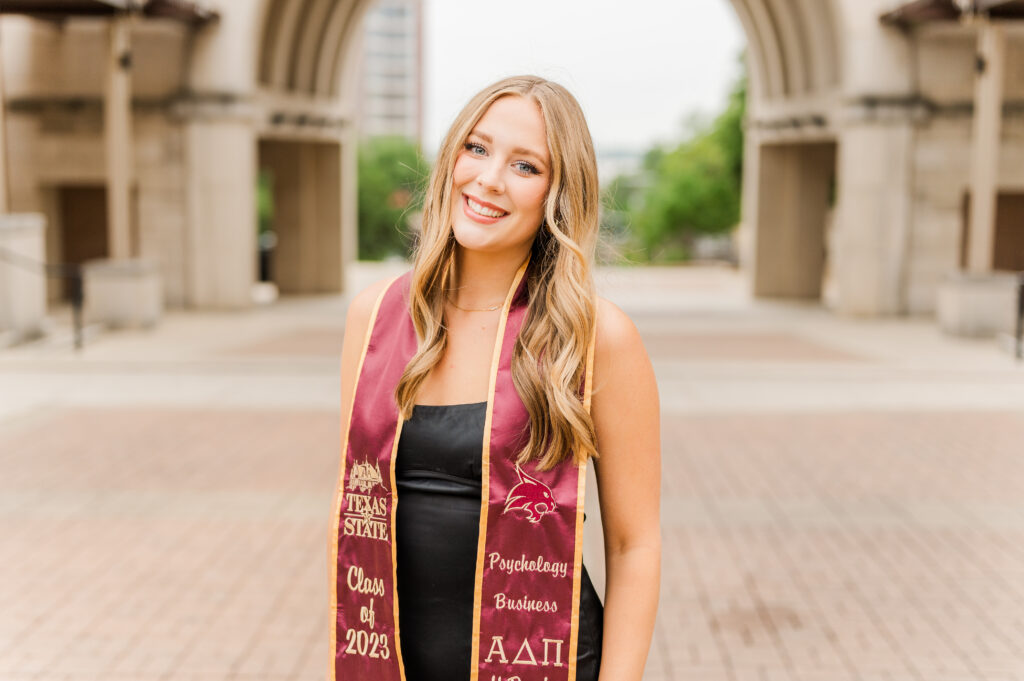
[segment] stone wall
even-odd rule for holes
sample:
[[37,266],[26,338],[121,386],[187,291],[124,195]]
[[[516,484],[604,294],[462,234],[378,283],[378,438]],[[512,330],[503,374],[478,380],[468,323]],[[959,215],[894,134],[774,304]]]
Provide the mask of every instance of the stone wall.
[[[963,225],[963,203],[970,181],[972,114],[976,38],[970,29],[957,26],[939,26],[922,30],[915,34],[914,68],[919,92],[927,111],[914,126],[914,149],[912,157],[912,178],[911,232],[905,294],[906,311],[911,314],[929,314],[935,310],[938,285],[944,277],[959,268]],[[1024,139],[1024,67],[1024,34],[1009,35],[1007,55],[1007,73],[999,177],[1000,191],[1024,191]]]
[[[106,178],[102,104],[104,91],[103,70],[107,40],[106,19],[77,19],[61,24],[8,15],[0,21],[5,54],[6,97],[8,105],[8,150],[10,167],[18,169],[11,177],[11,199],[13,211],[36,211],[46,215],[46,257],[49,262],[62,262],[67,256],[62,244],[64,231],[61,192],[63,187],[104,187]],[[135,179],[133,216],[134,254],[156,261],[163,280],[167,306],[181,306],[186,301],[185,262],[186,205],[182,121],[175,108],[175,99],[181,95],[186,60],[187,28],[170,20],[137,21],[132,29],[133,157]],[[58,280],[50,279],[47,289],[50,302],[60,299],[62,286]]]

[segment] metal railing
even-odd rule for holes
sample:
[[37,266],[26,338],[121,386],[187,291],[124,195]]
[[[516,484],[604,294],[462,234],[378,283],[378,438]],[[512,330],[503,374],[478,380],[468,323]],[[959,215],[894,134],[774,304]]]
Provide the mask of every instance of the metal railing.
[[27,270],[34,271],[48,277],[52,276],[69,280],[70,300],[72,306],[74,335],[74,348],[79,351],[83,346],[83,329],[82,312],[84,300],[84,292],[82,268],[80,264],[72,263],[48,263],[40,262],[16,252],[0,246],[0,260]]

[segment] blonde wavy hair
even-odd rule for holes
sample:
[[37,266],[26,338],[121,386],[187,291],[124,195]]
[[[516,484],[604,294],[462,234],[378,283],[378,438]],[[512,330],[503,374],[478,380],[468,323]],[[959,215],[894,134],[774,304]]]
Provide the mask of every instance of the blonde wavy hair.
[[578,393],[585,373],[587,347],[595,330],[596,295],[592,272],[599,231],[599,196],[596,160],[591,137],[580,104],[565,87],[534,75],[508,77],[483,89],[471,99],[455,119],[442,144],[427,185],[420,233],[415,243],[409,309],[420,343],[396,387],[395,398],[402,418],[410,418],[418,390],[432,368],[440,362],[447,346],[447,328],[444,322],[445,291],[454,285],[455,238],[452,229],[452,181],[455,162],[470,132],[493,102],[506,95],[531,98],[542,112],[551,164],[551,182],[545,201],[545,217],[534,239],[526,275],[529,293],[527,314],[514,347],[511,365],[513,383],[530,417],[530,438],[516,456],[520,464],[536,460],[539,470],[548,470],[572,456],[580,464],[597,455],[595,426]]

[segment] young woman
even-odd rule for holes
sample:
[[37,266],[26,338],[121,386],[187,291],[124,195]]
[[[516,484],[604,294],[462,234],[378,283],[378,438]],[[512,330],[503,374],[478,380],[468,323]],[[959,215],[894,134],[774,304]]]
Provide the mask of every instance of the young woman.
[[[454,121],[441,147],[429,182],[413,268],[402,275],[375,283],[355,296],[348,311],[341,366],[343,450],[331,528],[332,655],[329,678],[339,680],[640,681],[651,640],[660,583],[660,450],[658,394],[652,367],[635,326],[619,308],[595,294],[592,274],[598,231],[598,181],[592,141],[579,103],[563,86],[532,75],[502,79],[474,96]],[[585,461],[594,456],[605,542],[606,592],[603,607],[581,562]]]

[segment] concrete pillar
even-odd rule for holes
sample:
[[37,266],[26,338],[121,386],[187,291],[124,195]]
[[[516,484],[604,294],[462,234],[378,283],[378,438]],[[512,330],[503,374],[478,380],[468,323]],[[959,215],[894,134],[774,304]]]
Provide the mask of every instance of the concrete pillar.
[[998,176],[1006,44],[1004,28],[999,24],[983,18],[978,20],[978,46],[979,70],[976,77],[971,158],[971,195],[969,221],[969,240],[967,246],[967,270],[973,274],[991,272],[993,264],[998,186]]
[[872,316],[902,314],[905,307],[905,282],[909,256],[913,177],[911,158],[913,147],[913,127],[909,120],[851,122],[841,132],[838,150],[837,175],[837,201],[834,215],[836,310],[841,314]]
[[319,246],[316,256],[316,290],[325,293],[340,293],[344,289],[343,266],[343,249],[341,185],[342,156],[340,145],[335,143],[317,144],[314,160],[317,183],[319,189],[315,198],[317,221],[313,226],[317,231],[316,241]]
[[186,125],[186,167],[188,206],[187,211],[186,264],[186,304],[191,307],[230,309],[244,309],[252,306],[252,288],[257,278],[257,241],[256,187],[257,183],[256,144],[252,122],[243,116],[233,118],[215,119],[196,118]]
[[753,293],[758,296],[815,299],[820,297],[825,258],[825,229],[831,183],[835,170],[835,148],[833,143],[795,143],[791,144],[762,144],[758,154],[759,166],[756,178],[757,188],[753,280]]
[[7,213],[10,209],[7,171],[8,155],[8,149],[6,135],[6,108],[4,92],[4,75],[3,44],[0,40],[0,215]]
[[341,197],[341,274],[343,288],[349,264],[358,261],[358,135],[353,125],[347,125],[342,138],[341,155]]
[[313,217],[309,200],[311,194],[315,192],[315,186],[309,186],[312,178],[304,175],[303,151],[304,143],[295,141],[267,140],[259,144],[260,165],[271,169],[273,177],[274,206],[273,227],[276,234],[276,245],[272,255],[273,261],[273,280],[282,294],[296,294],[307,292],[305,279],[309,274],[310,267],[304,261],[308,247],[304,248],[303,230],[309,226]]
[[[758,130],[753,126],[747,126],[744,137],[744,158],[742,172],[741,195],[741,220],[736,233],[736,244],[740,270],[746,275],[745,282],[752,296],[756,277],[757,222],[759,189],[758,182],[760,167],[760,151],[762,144]],[[748,102],[748,118],[756,115],[757,98],[750,98]]]
[[978,31],[978,69],[976,76],[970,171],[970,207],[968,217],[968,235],[965,271],[951,272],[940,284],[937,291],[936,314],[940,327],[950,334],[962,336],[989,336],[1001,333],[1010,334],[1015,326],[1017,277],[1009,273],[994,272],[995,258],[996,213],[998,191],[1003,92],[1006,56],[1006,38],[1003,26],[980,16],[976,24]]
[[130,191],[132,179],[131,148],[132,133],[130,76],[131,72],[130,29],[130,15],[115,15],[109,23],[104,109],[104,127],[106,158],[107,182],[108,242],[110,259],[122,260],[132,257],[130,222]]
[[0,348],[42,335],[46,313],[46,278],[42,268],[35,269],[30,266],[44,261],[44,240],[45,220],[41,214],[27,213],[23,214],[0,214],[0,247],[12,254],[17,263],[0,258]]
[[338,293],[343,289],[342,255],[341,148],[337,142],[323,142],[264,140],[259,144],[260,166],[271,169],[274,179],[274,227],[277,237],[277,245],[273,254],[274,281],[282,293]]

